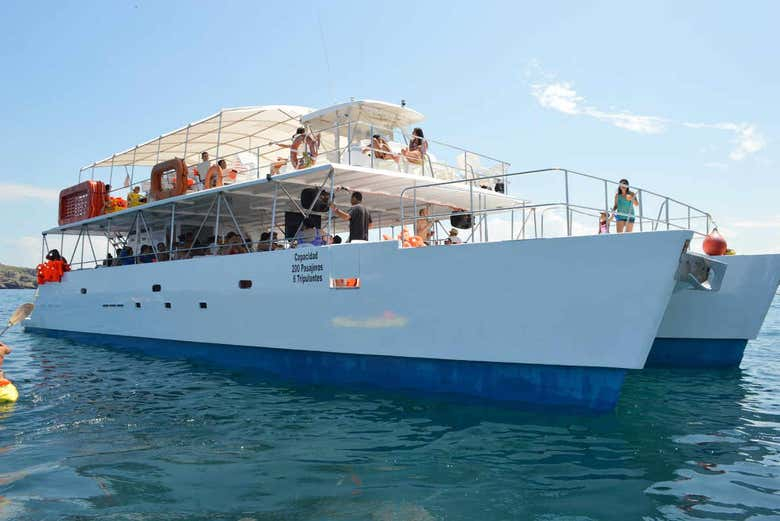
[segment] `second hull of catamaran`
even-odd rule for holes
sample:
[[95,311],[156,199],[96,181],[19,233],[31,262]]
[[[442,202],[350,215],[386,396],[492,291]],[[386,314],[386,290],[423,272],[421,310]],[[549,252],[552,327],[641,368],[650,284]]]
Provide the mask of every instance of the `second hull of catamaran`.
[[742,255],[713,257],[718,261],[728,265],[721,287],[717,292],[700,291],[687,287],[673,294],[647,361],[647,367],[670,367],[723,368],[739,366],[748,340],[756,338],[780,283],[780,255],[776,254],[761,255]]
[[[642,369],[673,290],[680,258],[691,231],[660,232],[473,244],[434,248],[401,249],[395,241],[303,248],[229,256],[207,256],[186,260],[67,272],[61,283],[41,285],[34,314],[26,329],[103,344],[113,344],[194,359],[203,358],[233,366],[244,366],[305,382],[329,384],[354,384],[491,399],[507,402],[608,410],[615,407],[626,369]],[[632,262],[625,262],[625,251],[631,251]]]

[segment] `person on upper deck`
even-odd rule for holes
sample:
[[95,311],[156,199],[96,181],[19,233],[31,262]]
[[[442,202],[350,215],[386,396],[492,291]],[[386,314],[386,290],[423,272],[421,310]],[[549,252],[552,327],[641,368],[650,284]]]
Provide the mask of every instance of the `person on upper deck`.
[[371,141],[371,146],[363,149],[364,153],[372,154],[377,159],[388,160],[392,160],[398,163],[400,156],[393,153],[386,139],[379,134],[373,134]]
[[201,162],[196,166],[197,173],[193,173],[192,178],[194,182],[192,186],[192,191],[198,191],[202,189],[207,173],[211,165],[208,152],[205,151],[201,153]]
[[131,192],[127,194],[127,199],[128,207],[134,207],[139,206],[143,204],[147,201],[146,197],[141,195],[140,190],[140,186],[135,186]]
[[630,190],[628,179],[620,179],[618,190],[615,196],[613,210],[615,216],[617,233],[632,232],[635,220],[635,214],[634,207],[640,205],[635,193]]
[[412,135],[412,139],[410,140],[408,148],[402,149],[401,154],[410,162],[416,164],[422,164],[425,155],[427,154],[428,144],[424,138],[424,134],[421,128],[418,127],[413,129]]
[[351,207],[348,212],[336,208],[335,203],[331,203],[331,207],[336,215],[349,222],[349,229],[350,233],[348,242],[359,241],[368,241],[368,231],[372,221],[370,213],[362,204],[362,194],[357,191],[351,193]]
[[428,217],[430,212],[428,207],[422,207],[418,213],[418,218],[415,223],[415,234],[421,238],[426,244],[430,244],[430,241],[433,235],[432,228],[433,223]]

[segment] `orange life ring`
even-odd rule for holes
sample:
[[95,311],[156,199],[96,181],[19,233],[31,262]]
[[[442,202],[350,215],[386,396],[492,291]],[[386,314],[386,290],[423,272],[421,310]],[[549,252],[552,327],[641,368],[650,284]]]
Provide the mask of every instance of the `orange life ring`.
[[[294,138],[290,148],[290,161],[294,168],[301,169],[313,166],[316,162],[319,145],[315,139],[311,135],[299,134]],[[303,145],[304,150],[299,155],[299,151]]]
[[[204,186],[207,189],[214,187],[218,187],[223,186],[223,171],[221,167],[217,164],[210,167],[206,175]],[[216,183],[212,187],[212,181]],[[214,181],[214,176],[216,176],[216,180]]]
[[[178,158],[174,158],[157,164],[152,169],[150,181],[149,200],[155,201],[184,194],[187,189],[187,167],[184,161]],[[162,176],[173,171],[175,174],[175,181],[171,189],[163,190],[162,185]]]

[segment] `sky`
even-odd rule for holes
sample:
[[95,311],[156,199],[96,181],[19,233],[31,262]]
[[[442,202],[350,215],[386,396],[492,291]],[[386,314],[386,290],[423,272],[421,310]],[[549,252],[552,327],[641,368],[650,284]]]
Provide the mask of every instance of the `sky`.
[[426,136],[510,161],[514,171],[560,166],[610,179],[628,178],[632,183],[710,211],[728,241],[739,253],[780,252],[780,102],[780,46],[775,22],[780,19],[780,3],[774,2],[454,2],[322,2],[180,1],[114,0],[110,2],[3,2],[4,31],[0,32],[1,106],[0,144],[5,158],[0,167],[0,217],[5,226],[0,238],[0,263],[33,266],[40,261],[40,232],[56,225],[59,189],[76,184],[80,167],[231,106],[290,104],[320,108],[354,98],[401,101],[425,115]]

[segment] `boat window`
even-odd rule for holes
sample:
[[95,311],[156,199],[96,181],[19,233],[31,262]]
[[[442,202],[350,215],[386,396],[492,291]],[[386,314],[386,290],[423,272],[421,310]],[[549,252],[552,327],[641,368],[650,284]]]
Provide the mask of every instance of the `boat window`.
[[81,294],[85,294],[87,293],[87,289],[85,288],[81,288],[80,292]]
[[203,309],[207,309],[207,303],[205,302],[200,302],[199,305],[200,308]]
[[240,280],[239,283],[239,288],[242,289],[248,289],[252,287],[252,281],[250,280]]
[[161,285],[159,284],[154,284],[152,287],[152,291],[155,292],[160,292],[161,290]]
[[165,302],[164,306],[165,306],[166,309],[170,309],[172,307],[170,302]]

